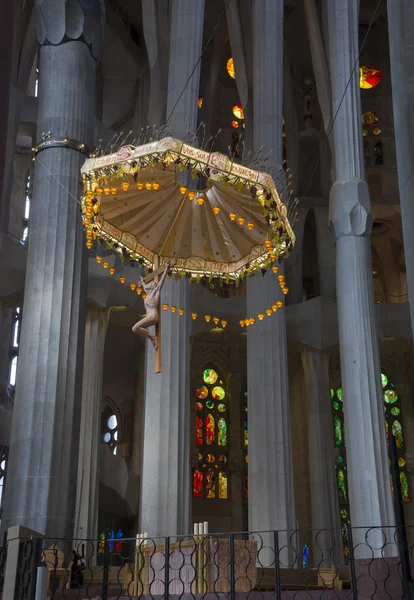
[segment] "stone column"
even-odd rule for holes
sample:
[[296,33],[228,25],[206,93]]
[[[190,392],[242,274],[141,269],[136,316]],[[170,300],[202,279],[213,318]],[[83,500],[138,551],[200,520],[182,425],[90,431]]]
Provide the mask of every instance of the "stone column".
[[338,504],[335,471],[334,443],[332,410],[329,389],[329,354],[309,347],[303,347],[302,358],[307,394],[308,416],[309,477],[310,482],[311,498],[312,529],[319,530],[324,529],[329,530],[324,534],[318,534],[316,541],[315,556],[317,562],[321,564],[321,553],[325,552],[322,560],[339,564],[339,559],[342,554],[341,527]]
[[[190,349],[189,345],[190,323],[189,289],[187,279],[176,281],[173,277],[165,282],[161,301],[184,309],[183,316],[162,311],[162,372],[156,375],[154,349],[147,344],[144,432],[141,495],[140,528],[152,535],[169,535],[189,533],[190,481],[189,442],[189,375]],[[200,65],[195,71],[187,87],[186,83],[201,53],[204,9],[204,0],[172,0],[171,27],[167,114],[175,128],[174,135],[180,137],[184,136],[187,121],[191,130],[196,131]]]
[[[256,324],[247,330],[249,433],[249,531],[286,530],[295,529],[295,518],[288,378],[285,309],[281,309],[261,322],[257,320],[257,314],[263,312],[277,300],[284,300],[276,276],[270,271],[264,276],[249,278],[247,284],[246,314],[256,317]],[[254,91],[254,146],[257,151],[262,145],[274,151],[271,157],[272,164],[277,167],[281,165],[282,155],[283,0],[256,0],[253,7],[254,65],[253,87]]]
[[84,362],[80,427],[79,453],[77,483],[77,494],[74,535],[76,539],[97,539],[98,533],[98,515],[99,501],[98,497],[99,481],[99,458],[102,394],[103,361],[105,341],[109,315],[109,310],[90,307],[87,312],[85,333]]
[[414,142],[412,134],[414,127],[414,72],[413,68],[414,52],[414,8],[411,0],[404,0],[394,3],[388,0],[388,24],[393,104],[394,130],[397,160],[401,212],[404,242],[404,248],[412,330],[414,330],[414,208],[412,200],[414,193],[414,178],[413,174],[414,154]]
[[[79,150],[52,146],[38,154],[35,171],[21,338],[11,439],[7,494],[2,526],[23,525],[52,537],[72,537],[75,502],[84,339],[86,290],[87,284],[84,239],[78,202],[80,173],[85,157]],[[41,78],[39,92],[38,139],[43,132],[51,131],[51,139],[72,139],[88,145],[93,145],[95,60],[102,40],[103,2],[92,0],[84,14],[79,4],[56,0],[52,9],[39,1],[37,11]]]
[[394,521],[386,444],[378,345],[374,316],[374,302],[370,240],[372,217],[368,187],[364,179],[361,126],[361,112],[358,68],[351,73],[358,55],[358,0],[334,0],[328,2],[333,108],[334,115],[346,89],[345,96],[334,124],[334,149],[336,180],[330,192],[330,223],[336,239],[336,272],[339,332],[344,409],[347,438],[348,479],[352,526],[357,527],[392,525]]

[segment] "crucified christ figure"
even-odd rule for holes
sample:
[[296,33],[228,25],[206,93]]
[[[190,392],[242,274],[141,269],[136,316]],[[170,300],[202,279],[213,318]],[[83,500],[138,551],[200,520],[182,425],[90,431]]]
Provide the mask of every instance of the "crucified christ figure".
[[141,276],[138,285],[142,285],[145,292],[147,294],[144,303],[146,313],[145,317],[135,324],[132,329],[133,333],[150,339],[153,344],[156,351],[158,350],[158,341],[157,337],[151,334],[146,328],[155,325],[159,322],[159,315],[160,293],[165,279],[170,270],[170,263],[166,261],[164,270],[158,283],[153,280],[146,284],[144,280]]

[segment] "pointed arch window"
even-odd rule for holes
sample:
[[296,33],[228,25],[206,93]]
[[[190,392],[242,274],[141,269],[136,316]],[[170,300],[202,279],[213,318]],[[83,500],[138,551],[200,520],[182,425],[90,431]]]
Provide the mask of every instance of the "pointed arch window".
[[227,499],[228,495],[227,489],[228,479],[227,467],[228,457],[228,410],[226,386],[215,369],[208,366],[201,373],[200,384],[195,393],[195,440],[199,451],[197,467],[193,471],[193,498],[212,498]]
[[[344,421],[342,387],[330,390],[333,414],[334,434],[334,443],[338,452],[335,466],[336,470],[337,488],[345,554],[348,554],[348,528],[351,524],[349,502],[347,474],[346,447],[345,425]],[[395,385],[388,378],[386,374],[381,373],[381,380],[384,404],[386,436],[388,441],[390,425],[396,441],[398,460],[398,465],[400,472],[400,485],[403,502],[407,503],[411,501],[407,475],[405,455],[405,444],[400,401]]]

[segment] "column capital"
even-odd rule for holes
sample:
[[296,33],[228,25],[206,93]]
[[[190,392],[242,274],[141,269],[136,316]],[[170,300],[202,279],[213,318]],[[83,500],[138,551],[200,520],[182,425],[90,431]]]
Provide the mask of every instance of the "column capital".
[[60,45],[72,41],[83,41],[89,48],[93,57],[98,58],[103,43],[105,20],[105,7],[104,0],[36,0],[35,7],[37,34],[38,40],[41,46]]
[[353,178],[345,180],[339,180],[335,182],[331,189],[330,196],[330,203],[329,218],[330,226],[334,233],[336,239],[345,236],[357,237],[370,235],[372,227],[373,220],[367,183],[361,179]]

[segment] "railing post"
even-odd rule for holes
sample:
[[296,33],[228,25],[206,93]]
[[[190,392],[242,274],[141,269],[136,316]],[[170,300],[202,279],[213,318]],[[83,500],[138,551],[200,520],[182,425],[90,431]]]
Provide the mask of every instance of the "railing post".
[[108,598],[109,572],[109,563],[110,559],[109,544],[109,538],[107,533],[105,533],[104,550],[103,578],[102,589],[102,600],[107,600]]
[[165,543],[165,572],[164,577],[165,581],[164,588],[164,600],[169,600],[169,571],[170,549],[170,538],[166,536]]
[[275,592],[276,600],[281,600],[281,591],[280,578],[279,555],[279,540],[278,531],[274,530],[274,539],[275,561],[275,565],[274,569],[275,575]]
[[235,600],[235,576],[234,553],[235,552],[234,545],[234,534],[230,533],[229,536],[229,543],[230,565],[230,599]]
[[351,588],[352,596],[353,600],[358,600],[357,583],[356,571],[355,566],[355,558],[354,553],[353,542],[352,527],[348,527],[348,534],[349,556],[350,576],[351,584]]

